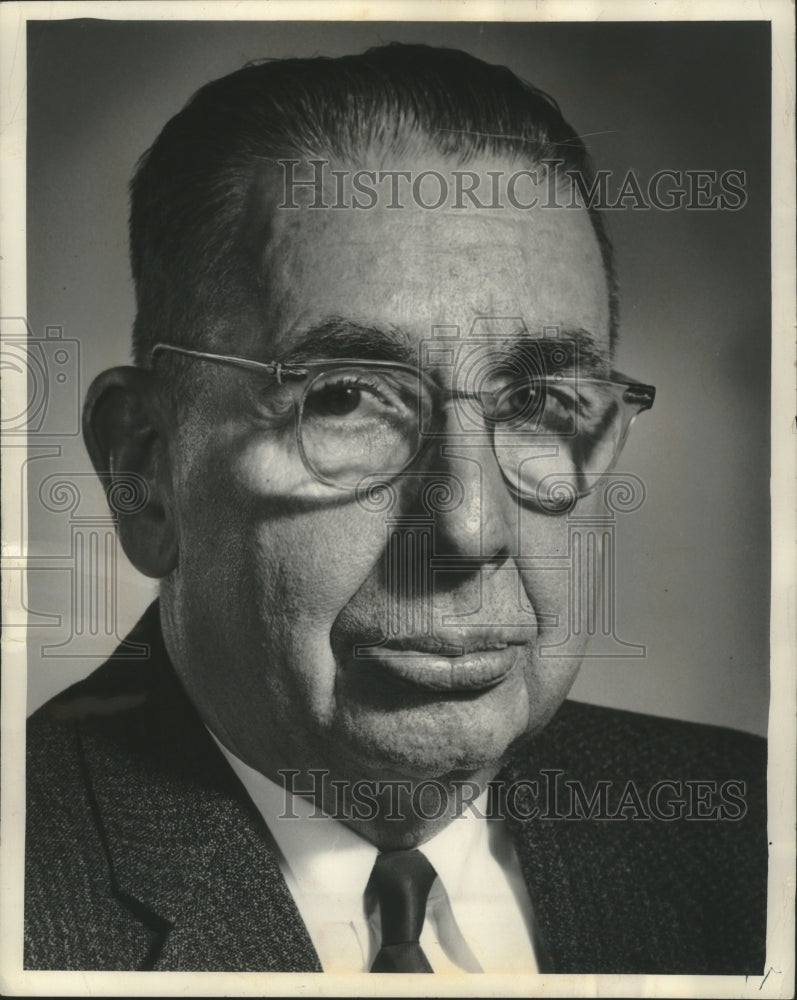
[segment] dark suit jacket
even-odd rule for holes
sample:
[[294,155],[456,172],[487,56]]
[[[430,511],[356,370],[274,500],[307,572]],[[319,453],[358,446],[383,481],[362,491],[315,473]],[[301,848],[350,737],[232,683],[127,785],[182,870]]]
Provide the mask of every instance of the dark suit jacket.
[[[148,610],[131,638],[151,645],[147,662],[113,659],[38,711],[30,720],[28,737],[25,938],[25,967],[32,969],[320,971],[318,958],[277,865],[269,832],[185,696],[163,648],[156,603]],[[508,818],[544,941],[542,963],[560,973],[763,973],[767,845],[764,817],[764,741],[729,731],[567,702],[545,732],[511,760],[500,777],[510,786],[521,778],[539,780],[543,770],[564,772],[556,780],[580,781],[589,797],[599,781],[611,782],[612,812],[630,780],[645,807],[649,787],[662,780],[699,780],[745,782],[747,813],[740,820]],[[534,806],[533,788],[517,786],[513,811],[530,814]],[[572,795],[557,803],[537,801],[548,813],[569,814]],[[639,812],[626,792],[626,813]]]

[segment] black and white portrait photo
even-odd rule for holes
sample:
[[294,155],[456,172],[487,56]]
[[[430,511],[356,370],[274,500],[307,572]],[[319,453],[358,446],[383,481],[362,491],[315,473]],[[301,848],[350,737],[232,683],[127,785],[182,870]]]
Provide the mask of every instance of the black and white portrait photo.
[[294,4],[12,3],[3,6],[2,363],[3,393],[3,933],[0,978],[5,995],[791,996],[794,985],[794,440],[794,9],[789,3],[591,4]]

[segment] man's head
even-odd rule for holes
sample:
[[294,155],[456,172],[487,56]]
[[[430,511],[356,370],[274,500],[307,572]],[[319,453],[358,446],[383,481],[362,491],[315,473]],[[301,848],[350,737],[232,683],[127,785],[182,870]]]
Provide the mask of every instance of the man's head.
[[[275,777],[280,768],[328,768],[336,778],[431,776],[492,773],[512,745],[544,727],[570,688],[581,657],[577,643],[562,657],[551,647],[566,636],[572,603],[567,523],[516,489],[527,469],[551,470],[570,444],[547,445],[496,415],[517,386],[517,364],[544,374],[561,332],[560,367],[569,375],[574,341],[593,374],[606,375],[613,337],[614,295],[609,250],[597,216],[571,200],[550,204],[555,160],[590,180],[584,148],[551,101],[510,74],[459,52],[393,45],[355,57],[260,63],[207,86],[169,123],[140,166],[132,187],[131,245],[138,300],[135,359],[146,367],[155,344],[282,364],[350,358],[409,364],[423,390],[376,377],[365,365],[316,384],[315,393],[266,372],[160,350],[148,370],[120,369],[100,377],[86,406],[87,441],[98,468],[143,476],[150,490],[145,510],[120,521],[120,538],[141,571],[160,578],[165,637],[177,670],[204,719],[228,747],[253,766]],[[526,187],[492,210],[467,199],[431,210],[428,188],[412,188],[420,173],[455,186],[465,169],[485,184],[479,196],[523,170]],[[330,447],[375,456],[376,489],[341,488],[318,474]],[[353,207],[350,180],[361,171],[405,171],[410,193],[398,208],[388,185],[368,208]],[[425,440],[401,474],[379,477],[406,431],[411,424]],[[314,417],[324,421],[323,447],[308,461],[308,429]],[[286,189],[286,179],[317,177],[312,160],[327,163],[322,185]],[[573,398],[551,393],[554,423]],[[577,461],[602,460],[592,438]],[[424,425],[427,401],[435,433]]]

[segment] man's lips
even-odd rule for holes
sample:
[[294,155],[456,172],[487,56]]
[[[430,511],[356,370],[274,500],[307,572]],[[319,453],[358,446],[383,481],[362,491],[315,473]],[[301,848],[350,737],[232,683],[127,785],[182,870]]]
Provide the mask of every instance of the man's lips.
[[450,636],[446,640],[431,636],[417,636],[391,639],[381,645],[359,650],[354,659],[358,667],[369,672],[373,681],[381,676],[420,688],[440,692],[474,692],[495,687],[511,673],[528,639],[496,633],[492,634]]
[[437,656],[456,657],[478,652],[501,649],[513,645],[526,645],[529,640],[528,630],[513,629],[473,629],[443,630],[431,635],[413,635],[402,637],[392,637],[380,643],[381,648],[402,652],[432,654]]

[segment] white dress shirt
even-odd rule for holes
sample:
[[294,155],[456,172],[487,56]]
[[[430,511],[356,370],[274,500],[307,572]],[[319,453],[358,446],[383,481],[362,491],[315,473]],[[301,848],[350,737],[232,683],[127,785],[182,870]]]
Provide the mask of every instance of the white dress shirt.
[[[537,972],[533,945],[531,901],[511,842],[500,820],[484,820],[486,792],[465,812],[419,848],[438,873],[429,895],[420,944],[435,972]],[[279,865],[325,972],[368,972],[380,945],[379,911],[376,903],[366,910],[365,890],[378,852],[377,848],[340,822],[325,815],[308,800],[295,796],[238,759],[217,740],[219,747],[263,817],[281,853]]]

